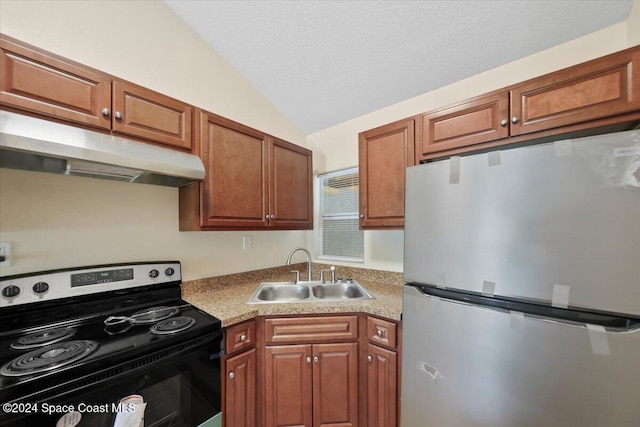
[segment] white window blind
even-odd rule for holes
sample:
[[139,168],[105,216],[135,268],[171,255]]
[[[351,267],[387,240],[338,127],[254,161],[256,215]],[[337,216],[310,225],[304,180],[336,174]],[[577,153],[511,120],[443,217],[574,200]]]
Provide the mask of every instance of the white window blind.
[[320,227],[321,231],[321,257],[355,261],[363,261],[364,251],[364,233],[359,228],[359,184],[357,167],[356,168],[329,173],[319,176],[321,221]]

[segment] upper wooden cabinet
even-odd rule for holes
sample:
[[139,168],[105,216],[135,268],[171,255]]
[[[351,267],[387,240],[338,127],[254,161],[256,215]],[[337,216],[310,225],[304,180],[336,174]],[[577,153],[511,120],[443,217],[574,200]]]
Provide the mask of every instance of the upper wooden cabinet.
[[0,35],[1,54],[0,59],[0,103],[3,105],[85,125],[106,129],[110,129],[111,123],[110,113],[111,105],[111,79],[107,75],[79,64],[19,43],[3,35]]
[[[468,100],[453,106],[419,115],[418,140],[416,155],[417,161],[431,159],[501,145],[557,136],[585,130],[603,128],[621,123],[637,123],[640,118],[640,46],[623,51],[526,81],[492,93]],[[625,130],[618,127],[611,130]]]
[[421,154],[427,154],[481,143],[509,137],[509,92],[502,92],[493,95],[466,102],[457,106],[421,115],[419,124],[421,133],[420,144]]
[[113,83],[113,128],[114,132],[135,136],[178,148],[188,150],[192,149],[192,114],[193,108],[189,105],[139,86],[116,80]]
[[203,183],[195,183],[180,189],[180,230],[281,229],[312,229],[312,180],[311,151],[271,137],[259,131],[200,109],[197,114],[196,151],[204,162],[206,173]]
[[270,157],[270,225],[275,228],[292,229],[312,229],[312,156],[309,150],[281,140],[271,138],[269,146]]
[[11,109],[22,110],[47,117],[109,131],[184,150],[192,150],[192,106],[145,88],[121,80],[75,62],[0,35],[1,57],[0,104]]
[[414,131],[415,123],[414,119],[408,119],[363,132],[359,134],[359,165],[360,227],[364,229],[384,229],[403,228],[404,222],[405,168],[414,164],[414,146],[415,142]]
[[636,48],[608,56],[528,81],[511,89],[511,135],[519,135],[573,124],[611,116],[640,109],[640,49]]

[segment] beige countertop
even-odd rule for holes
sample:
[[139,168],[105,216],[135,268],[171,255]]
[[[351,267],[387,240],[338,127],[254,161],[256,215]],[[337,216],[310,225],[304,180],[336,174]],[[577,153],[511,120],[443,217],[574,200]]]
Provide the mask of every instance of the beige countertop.
[[259,280],[252,280],[240,283],[222,283],[219,279],[211,280],[205,279],[183,284],[182,293],[182,298],[197,307],[221,320],[224,327],[232,325],[258,316],[277,315],[337,313],[359,312],[371,314],[399,321],[402,310],[402,285],[366,280],[356,280],[376,299],[370,300],[329,302],[279,303],[255,304],[246,304],[261,282],[291,280],[291,275]]

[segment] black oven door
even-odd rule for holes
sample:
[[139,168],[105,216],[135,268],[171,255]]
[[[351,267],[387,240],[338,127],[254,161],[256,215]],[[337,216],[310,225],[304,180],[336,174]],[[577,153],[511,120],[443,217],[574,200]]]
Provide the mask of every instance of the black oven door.
[[[142,426],[147,427],[208,427],[221,425],[221,391],[220,362],[222,334],[213,341],[191,346],[182,344],[186,349],[168,355],[163,351],[129,364],[125,371],[104,379],[96,379],[92,384],[62,393],[39,403],[38,413],[10,422],[10,426],[24,426],[54,427],[58,426],[97,427],[131,426],[126,422],[134,406],[117,404],[122,401],[131,402],[138,394],[146,404]],[[101,378],[110,374],[100,373]]]

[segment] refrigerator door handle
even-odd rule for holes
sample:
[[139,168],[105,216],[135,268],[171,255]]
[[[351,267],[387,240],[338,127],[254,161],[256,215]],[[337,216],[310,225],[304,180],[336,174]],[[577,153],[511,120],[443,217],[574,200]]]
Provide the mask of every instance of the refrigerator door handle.
[[609,332],[632,332],[640,329],[640,318],[623,314],[570,307],[566,309],[554,307],[549,303],[494,295],[490,296],[476,292],[439,288],[433,285],[412,282],[405,285],[415,287],[423,296],[435,297],[449,300],[458,303],[483,307],[508,312],[518,312],[530,317],[562,323],[581,326],[588,325],[596,325],[604,327]]

